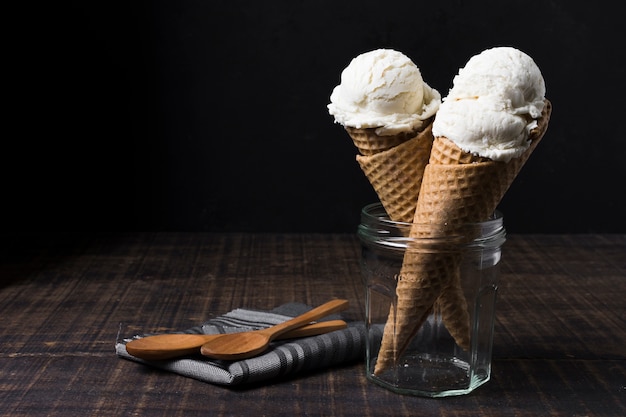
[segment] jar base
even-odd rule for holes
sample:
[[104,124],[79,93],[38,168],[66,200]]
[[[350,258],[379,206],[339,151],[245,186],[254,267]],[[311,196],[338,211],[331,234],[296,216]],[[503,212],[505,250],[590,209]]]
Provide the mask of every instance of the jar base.
[[471,365],[463,360],[438,357],[427,354],[414,354],[412,355],[403,355],[399,364],[377,375],[372,372],[377,359],[368,364],[367,379],[389,390],[399,394],[429,397],[433,398],[464,395],[468,394],[490,380],[490,372],[485,370],[470,375]]

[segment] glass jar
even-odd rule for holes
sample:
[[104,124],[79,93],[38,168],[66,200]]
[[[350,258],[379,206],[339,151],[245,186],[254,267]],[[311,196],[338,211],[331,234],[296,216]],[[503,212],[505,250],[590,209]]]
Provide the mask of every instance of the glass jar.
[[[381,204],[372,204],[363,208],[357,234],[362,244],[361,269],[366,291],[366,324],[367,328],[366,371],[369,380],[397,393],[433,397],[442,397],[466,394],[489,381],[491,373],[491,358],[496,296],[502,245],[505,241],[505,230],[501,213],[497,212],[488,220],[480,223],[454,226],[445,225],[436,230],[430,225],[419,225],[391,221]],[[407,309],[405,305],[423,297],[432,301],[432,307],[422,311],[416,308]],[[416,312],[416,317],[408,317],[407,313]],[[438,263],[442,267],[431,269],[432,265]],[[411,263],[418,268],[407,268]]]

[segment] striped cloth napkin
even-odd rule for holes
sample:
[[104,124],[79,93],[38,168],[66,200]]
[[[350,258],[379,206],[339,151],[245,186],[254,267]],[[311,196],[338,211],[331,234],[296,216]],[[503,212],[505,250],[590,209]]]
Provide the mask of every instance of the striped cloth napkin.
[[[130,355],[125,348],[126,343],[141,336],[118,340],[116,344],[116,352],[119,357],[213,384],[231,386],[258,382],[295,374],[316,369],[320,369],[364,359],[366,333],[364,323],[349,323],[348,328],[321,335],[283,341],[274,341],[266,352],[253,358],[236,361],[224,361],[208,359],[200,355],[157,361],[148,361]],[[299,303],[288,303],[268,312],[245,309],[237,309],[179,333],[206,334],[216,334],[261,329],[280,323],[312,309],[312,307]],[[324,320],[339,319],[337,314],[325,318]]]

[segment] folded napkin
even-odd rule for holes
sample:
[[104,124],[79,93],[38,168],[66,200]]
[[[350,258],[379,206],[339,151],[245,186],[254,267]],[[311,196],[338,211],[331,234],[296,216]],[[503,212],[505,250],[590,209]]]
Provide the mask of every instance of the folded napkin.
[[[320,335],[284,341],[274,341],[266,352],[258,356],[244,360],[234,361],[213,360],[199,355],[156,361],[148,361],[130,355],[126,349],[126,343],[137,338],[148,336],[148,334],[116,341],[116,352],[119,357],[213,384],[232,386],[257,382],[316,369],[326,368],[335,365],[364,359],[366,333],[364,323],[349,323],[347,328]],[[179,333],[206,334],[217,334],[260,329],[284,322],[313,308],[300,303],[288,303],[268,312],[245,309],[237,309]],[[338,319],[338,314],[324,318],[325,320]]]

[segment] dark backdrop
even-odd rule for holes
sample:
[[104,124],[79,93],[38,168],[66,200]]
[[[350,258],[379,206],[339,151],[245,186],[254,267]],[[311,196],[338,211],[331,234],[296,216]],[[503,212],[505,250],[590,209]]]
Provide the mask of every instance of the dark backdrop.
[[98,230],[355,232],[362,206],[377,199],[355,161],[356,150],[342,128],[327,114],[326,105],[343,68],[359,53],[382,47],[397,49],[412,58],[421,69],[424,79],[445,96],[457,71],[473,55],[493,46],[512,45],[530,54],[542,69],[554,110],[548,133],[500,205],[509,233],[626,232],[623,198],[626,160],[624,122],[624,24],[614,2],[532,1],[397,1],[285,0],[259,1],[213,0],[209,1],[97,1],[28,3],[7,12],[4,18],[14,23],[5,52],[7,121],[2,156],[2,227],[4,231]]

